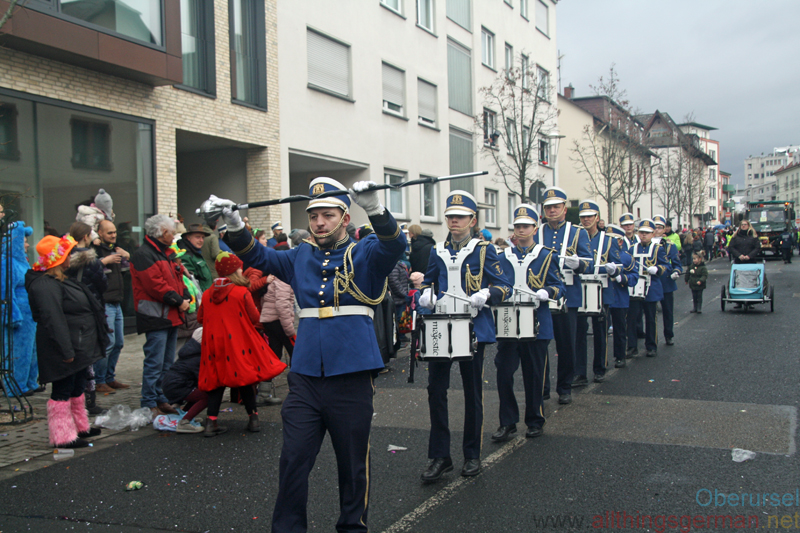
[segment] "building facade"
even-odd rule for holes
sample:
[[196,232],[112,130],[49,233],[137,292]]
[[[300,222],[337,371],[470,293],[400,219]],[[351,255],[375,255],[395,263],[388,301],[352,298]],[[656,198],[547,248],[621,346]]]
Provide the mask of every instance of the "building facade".
[[[768,183],[773,181],[773,175],[779,169],[793,163],[800,161],[800,147],[790,146],[774,148],[772,152],[766,155],[762,152],[761,156],[751,156],[745,159],[744,164],[745,188],[758,188]],[[761,193],[754,192],[756,195]]]
[[780,168],[774,172],[775,184],[777,187],[776,200],[789,201],[795,202],[795,206],[800,205],[800,162],[794,162]]
[[[319,176],[330,176],[348,186],[363,179],[390,183],[483,170],[490,171],[488,176],[386,192],[384,203],[400,221],[419,225],[432,231],[438,241],[448,234],[442,213],[447,194],[453,189],[468,189],[482,205],[479,226],[488,228],[495,237],[510,233],[510,211],[520,201],[496,181],[494,165],[481,154],[484,142],[490,142],[491,133],[483,137],[484,105],[481,88],[490,85],[510,65],[525,61],[542,78],[555,77],[557,64],[555,3],[550,0],[510,0],[498,3],[467,0],[365,0],[361,2],[333,2],[310,0],[300,10],[293,1],[278,2],[281,114],[281,181],[284,194],[307,194],[309,181]],[[305,227],[308,222],[302,204],[284,207],[284,226]],[[546,156],[535,172],[552,184],[556,174]],[[354,209],[353,222],[357,225],[368,221],[363,213]],[[541,96],[555,106],[555,90]],[[498,126],[497,121],[489,126],[492,133]]]
[[708,177],[707,196],[707,209],[705,212],[709,214],[710,218],[706,223],[713,224],[717,224],[722,222],[722,189],[723,185],[721,175],[719,170],[720,166],[720,146],[718,141],[711,139],[710,132],[718,129],[717,128],[693,122],[678,124],[682,131],[687,134],[696,136],[700,149],[704,151],[715,163],[707,166]]

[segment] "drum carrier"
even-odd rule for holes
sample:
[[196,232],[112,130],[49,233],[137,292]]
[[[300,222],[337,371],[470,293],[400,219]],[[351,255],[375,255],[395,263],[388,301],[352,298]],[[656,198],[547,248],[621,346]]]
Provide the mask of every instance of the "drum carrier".
[[[534,340],[538,334],[539,323],[536,315],[539,302],[534,297],[527,284],[529,267],[544,247],[539,243],[523,258],[519,260],[510,247],[505,249],[504,254],[511,265],[514,272],[514,282],[512,298],[499,304],[492,309],[496,328],[496,339],[501,340]],[[549,261],[542,270],[544,276],[549,266]]]
[[[628,288],[630,297],[635,299],[643,300],[649,291],[651,280],[651,276],[647,271],[645,267],[653,265],[646,265],[646,261],[650,258],[657,244],[652,241],[646,253],[637,253],[634,247],[633,259],[637,261],[639,277],[636,285]],[[653,264],[657,261],[657,256],[651,260]]]
[[[608,287],[608,275],[604,270],[600,272],[603,255],[602,251],[605,243],[606,232],[600,232],[598,247],[594,262],[594,273],[580,275],[582,286],[582,304],[578,309],[578,313],[587,316],[597,316],[602,315],[604,311],[603,298],[603,289]],[[605,256],[605,260],[608,261],[608,252]]]

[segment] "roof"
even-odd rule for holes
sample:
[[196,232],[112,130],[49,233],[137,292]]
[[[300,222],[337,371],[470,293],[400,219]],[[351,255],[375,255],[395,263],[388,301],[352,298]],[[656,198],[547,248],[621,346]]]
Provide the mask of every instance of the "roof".
[[699,128],[704,129],[708,131],[718,130],[718,128],[713,127],[705,125],[695,122],[688,122],[686,123],[678,124],[678,126],[693,126]]
[[789,165],[783,166],[773,172],[773,175],[779,173],[798,168],[800,167],[800,162],[796,162],[798,163],[793,163]]
[[733,174],[721,170],[719,171],[720,175],[730,176]]

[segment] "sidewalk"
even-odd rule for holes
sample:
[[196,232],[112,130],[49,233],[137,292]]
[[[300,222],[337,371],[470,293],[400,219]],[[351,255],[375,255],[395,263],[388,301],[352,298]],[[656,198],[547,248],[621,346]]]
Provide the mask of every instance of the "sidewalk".
[[[48,466],[53,463],[53,449],[49,443],[46,415],[46,404],[50,397],[50,385],[46,391],[27,398],[33,409],[34,421],[18,425],[0,424],[0,481],[16,475]],[[119,404],[128,406],[132,410],[140,408],[142,368],[144,358],[143,349],[146,335],[127,335],[117,366],[117,379],[121,382],[130,385],[129,389],[119,390],[112,394],[97,394],[97,404],[106,410]],[[93,447],[76,450],[76,456],[153,434],[152,425],[136,431],[103,429],[101,435],[91,439]],[[280,390],[279,396],[283,397],[287,385],[285,374],[275,378],[276,387]],[[3,408],[7,409],[6,399],[2,397]],[[94,422],[95,416],[90,415],[90,421]],[[179,340],[179,347],[183,344]]]

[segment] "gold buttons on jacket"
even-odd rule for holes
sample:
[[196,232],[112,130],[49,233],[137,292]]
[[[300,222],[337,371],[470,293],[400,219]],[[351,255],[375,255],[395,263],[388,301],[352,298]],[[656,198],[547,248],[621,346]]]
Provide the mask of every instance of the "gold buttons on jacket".
[[329,273],[325,270],[323,270],[322,273],[323,275],[327,275]]
[[328,256],[330,255],[330,252],[325,252],[325,255]]
[[327,286],[324,284],[322,284],[321,287],[323,289]]
[[323,291],[319,291],[319,296],[324,296],[324,292]]
[[327,282],[328,280],[327,276],[326,278],[323,278],[323,281]]
[[325,301],[324,300],[320,300],[320,304],[323,305],[325,304]]

